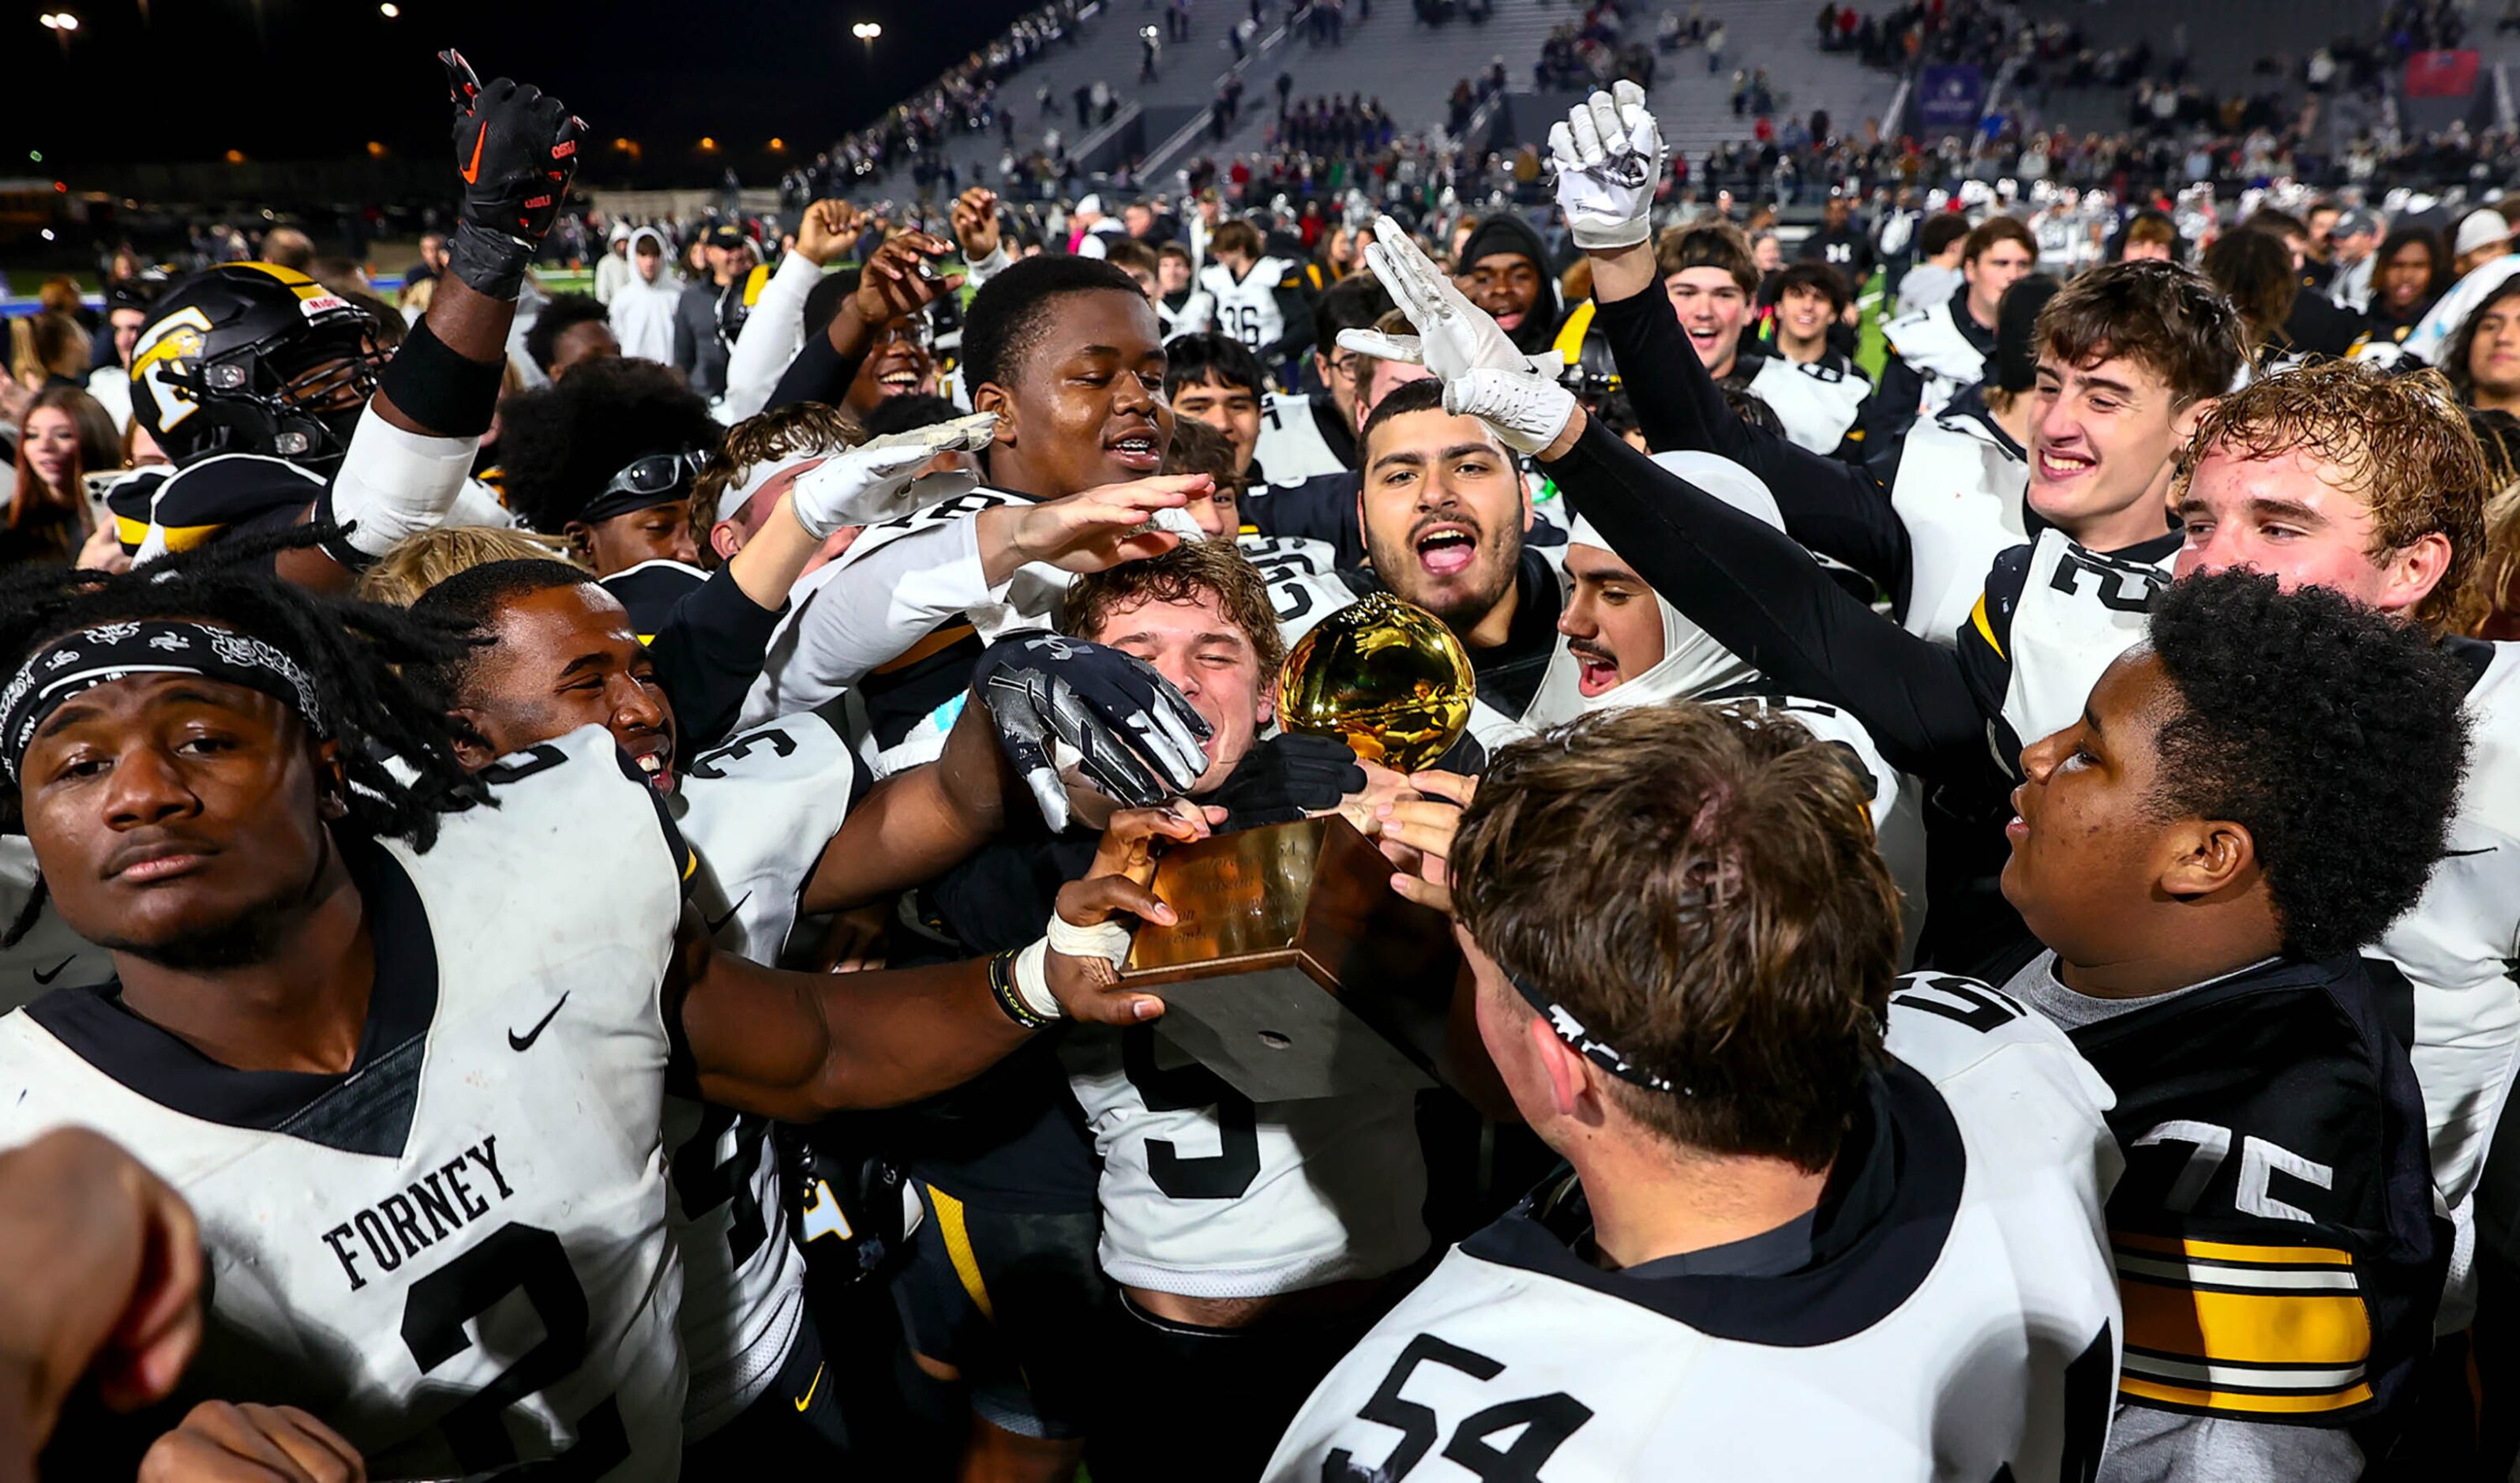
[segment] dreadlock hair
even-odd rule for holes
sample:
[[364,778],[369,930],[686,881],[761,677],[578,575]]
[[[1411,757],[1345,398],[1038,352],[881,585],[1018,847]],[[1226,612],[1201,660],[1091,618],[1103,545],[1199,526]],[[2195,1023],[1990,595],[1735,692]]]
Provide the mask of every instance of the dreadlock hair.
[[[468,651],[462,631],[428,616],[372,603],[323,596],[271,575],[270,557],[282,551],[311,547],[334,532],[329,525],[304,525],[269,534],[234,535],[123,574],[28,564],[0,573],[0,668],[13,675],[45,644],[76,630],[121,621],[184,618],[210,622],[270,643],[294,658],[309,678],[341,750],[347,815],[334,827],[370,836],[399,838],[421,852],[434,844],[441,812],[487,797],[455,756],[449,720],[417,691],[402,667],[447,662]],[[20,829],[21,794],[14,788],[0,794],[0,825]],[[417,774],[408,780],[388,760]]]
[[464,636],[467,642],[446,654],[413,668],[408,676],[414,692],[443,714],[466,703],[479,663],[492,643],[497,614],[506,604],[540,591],[595,584],[591,573],[560,560],[528,558],[490,562],[459,571],[422,593],[412,604],[411,613]]

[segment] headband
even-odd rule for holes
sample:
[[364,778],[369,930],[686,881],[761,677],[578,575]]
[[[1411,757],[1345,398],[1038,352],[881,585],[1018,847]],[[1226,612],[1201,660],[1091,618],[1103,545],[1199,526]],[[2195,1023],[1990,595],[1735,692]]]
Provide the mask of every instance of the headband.
[[196,621],[154,619],[111,623],[72,632],[34,652],[0,695],[0,762],[12,782],[19,782],[22,761],[41,722],[65,701],[87,690],[139,674],[193,674],[259,691],[293,708],[319,737],[328,729],[308,675],[295,659],[263,639]]
[[1504,970],[1508,982],[1524,998],[1559,1038],[1588,1059],[1617,1078],[1642,1088],[1685,1096],[1694,1095],[1688,1088],[1677,1088],[1670,1080],[1633,1064],[1620,1051],[1591,1034],[1573,1014],[1511,970]]

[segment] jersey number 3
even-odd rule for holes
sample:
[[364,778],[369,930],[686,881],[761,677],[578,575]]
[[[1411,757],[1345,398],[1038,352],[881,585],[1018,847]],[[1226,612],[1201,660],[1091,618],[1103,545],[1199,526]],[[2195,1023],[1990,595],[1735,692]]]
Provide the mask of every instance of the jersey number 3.
[[1150,1111],[1179,1111],[1213,1106],[1220,1134],[1220,1151],[1213,1155],[1182,1155],[1170,1140],[1149,1140],[1147,1144],[1150,1177],[1166,1197],[1176,1199],[1235,1199],[1246,1192],[1260,1172],[1255,1105],[1207,1069],[1194,1063],[1173,1068],[1157,1068],[1154,1059],[1154,1032],[1151,1026],[1139,1026],[1122,1032],[1123,1071]]
[[[410,1287],[401,1333],[417,1367],[427,1374],[472,1346],[465,1327],[513,1293],[521,1293],[543,1327],[544,1336],[484,1387],[462,1398],[444,1416],[442,1425],[458,1461],[468,1471],[487,1470],[519,1461],[503,1415],[509,1407],[565,1378],[586,1360],[590,1306],[559,1237],[549,1230],[513,1222]],[[628,1438],[616,1400],[608,1395],[576,1421],[577,1442],[553,1462],[553,1478],[594,1479],[630,1458]]]

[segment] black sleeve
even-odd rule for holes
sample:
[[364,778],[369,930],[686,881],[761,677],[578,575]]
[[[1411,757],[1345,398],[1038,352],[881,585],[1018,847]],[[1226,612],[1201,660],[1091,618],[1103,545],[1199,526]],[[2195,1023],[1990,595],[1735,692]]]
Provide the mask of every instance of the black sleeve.
[[673,703],[679,731],[678,743],[684,755],[692,755],[725,738],[740,713],[744,697],[761,672],[769,640],[784,609],[764,609],[743,593],[727,568],[720,567],[704,584],[681,598],[667,613],[648,649],[659,684]]
[[828,331],[809,335],[802,348],[782,374],[763,410],[808,402],[837,407],[843,400],[865,357],[844,357],[832,346]]
[[1743,465],[1769,487],[1794,540],[1872,578],[1904,603],[1911,582],[1912,557],[1908,532],[1889,505],[1887,491],[1863,465],[1821,455],[1751,426],[1733,413],[1680,326],[1667,294],[1651,291],[1596,308],[1595,324],[1602,329],[1648,444],[1658,451],[1695,450],[1714,453]]
[[1867,459],[1878,463],[1887,450],[1902,442],[1915,419],[1924,393],[1923,376],[1908,365],[1894,349],[1887,353],[1882,377],[1865,406],[1858,424],[1864,433],[1862,443]]
[[1549,472],[1646,581],[1714,638],[1789,693],[1843,706],[1864,722],[1892,765],[1932,781],[1982,780],[1993,765],[1980,703],[1955,652],[1905,632],[1848,594],[1792,539],[1672,474],[1595,422]]
[[1312,298],[1302,285],[1300,275],[1292,276],[1273,290],[1273,297],[1285,328],[1282,338],[1262,353],[1263,365],[1272,365],[1300,356],[1314,345],[1315,336]]

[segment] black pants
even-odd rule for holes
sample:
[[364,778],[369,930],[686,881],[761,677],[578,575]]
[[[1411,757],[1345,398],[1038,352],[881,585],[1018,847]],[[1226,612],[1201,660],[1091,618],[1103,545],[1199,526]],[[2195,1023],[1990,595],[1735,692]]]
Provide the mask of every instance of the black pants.
[[788,1465],[818,1469],[826,1476],[848,1461],[849,1446],[838,1396],[840,1384],[831,1371],[811,1310],[801,1316],[795,1340],[776,1378],[749,1406],[718,1430],[684,1449],[683,1475],[694,1480],[754,1476],[757,1468]]

